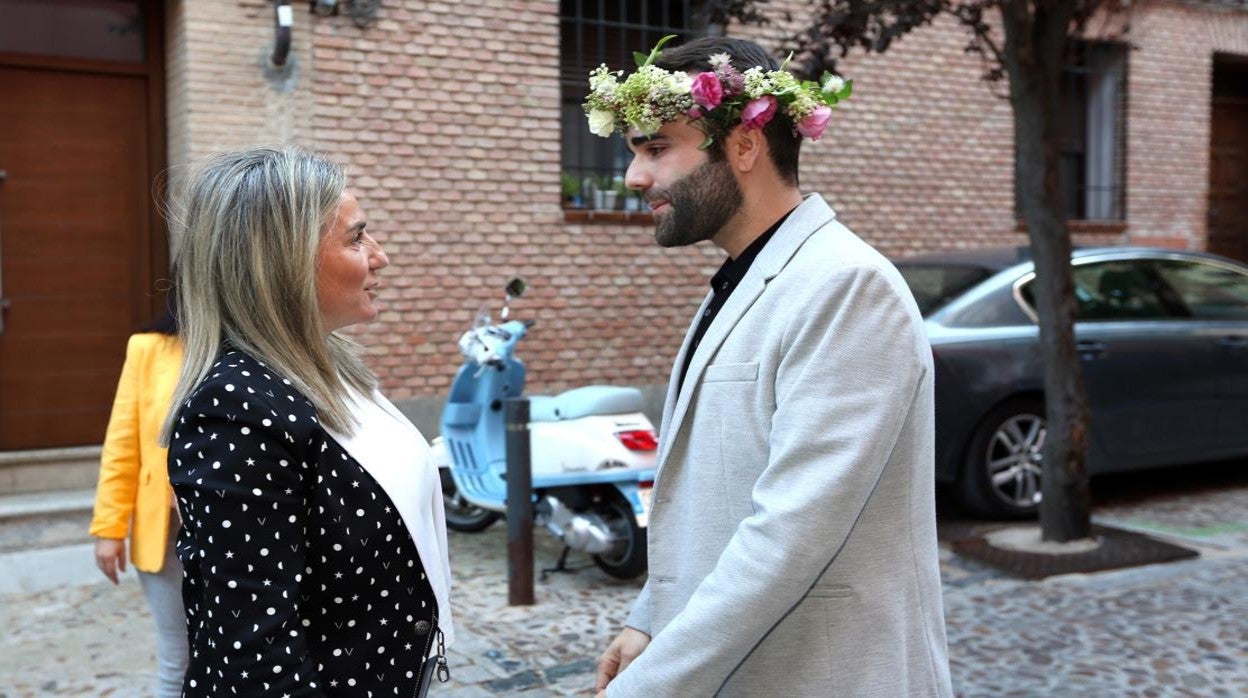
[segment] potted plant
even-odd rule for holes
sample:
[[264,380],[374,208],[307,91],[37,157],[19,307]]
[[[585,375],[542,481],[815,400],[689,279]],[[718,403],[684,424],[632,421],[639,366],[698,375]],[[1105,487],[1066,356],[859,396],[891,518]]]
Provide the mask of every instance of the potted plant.
[[608,175],[600,175],[595,179],[594,208],[600,210],[612,210],[616,209],[619,201],[615,182],[612,176]]
[[644,210],[640,193],[627,187],[622,177],[618,179],[616,187],[618,203],[621,209],[628,212],[639,212]]
[[566,170],[561,172],[561,186],[562,198],[565,205],[574,208],[582,208],[584,205],[581,189],[581,181]]

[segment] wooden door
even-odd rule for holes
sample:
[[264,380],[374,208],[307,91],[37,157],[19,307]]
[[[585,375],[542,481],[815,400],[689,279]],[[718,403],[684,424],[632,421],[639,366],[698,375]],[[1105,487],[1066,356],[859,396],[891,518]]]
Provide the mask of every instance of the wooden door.
[[0,169],[6,173],[0,188],[0,275],[5,305],[0,343],[0,450],[99,443],[102,439],[128,335],[150,315],[153,276],[151,246],[147,78],[140,75],[108,75],[28,67],[0,66]]
[[1248,262],[1248,98],[1240,96],[1220,96],[1213,97],[1211,131],[1209,200],[1208,205],[1208,251]]

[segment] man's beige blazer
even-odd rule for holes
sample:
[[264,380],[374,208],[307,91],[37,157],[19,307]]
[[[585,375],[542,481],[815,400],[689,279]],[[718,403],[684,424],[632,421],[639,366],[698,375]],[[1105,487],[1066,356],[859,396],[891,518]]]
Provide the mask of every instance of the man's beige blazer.
[[[940,584],[934,509],[934,420],[932,355],[915,302],[895,267],[841,224],[820,195],[810,195],[765,246],[713,322],[691,360],[683,388],[671,383],[665,405],[648,542],[649,577],[627,624],[654,636],[647,650],[609,685],[609,696],[951,696]],[[672,375],[677,376],[689,344],[688,334]]]

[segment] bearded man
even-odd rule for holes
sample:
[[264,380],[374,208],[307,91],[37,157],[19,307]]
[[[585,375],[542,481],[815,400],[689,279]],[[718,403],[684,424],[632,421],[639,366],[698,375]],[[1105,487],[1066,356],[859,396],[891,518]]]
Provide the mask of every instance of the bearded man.
[[708,240],[727,254],[675,360],[660,431],[658,466],[648,533],[649,577],[623,629],[598,662],[599,696],[951,696],[940,585],[934,506],[934,412],[932,355],[915,301],[893,265],[839,222],[823,197],[798,190],[798,157],[801,140],[823,136],[834,103],[849,96],[849,85],[830,75],[821,84],[796,82],[758,44],[715,36],[652,55],[627,81],[601,67],[591,78],[590,124],[599,135],[622,132],[634,154],[625,182],[643,195],[654,213],[656,242],[669,248]]

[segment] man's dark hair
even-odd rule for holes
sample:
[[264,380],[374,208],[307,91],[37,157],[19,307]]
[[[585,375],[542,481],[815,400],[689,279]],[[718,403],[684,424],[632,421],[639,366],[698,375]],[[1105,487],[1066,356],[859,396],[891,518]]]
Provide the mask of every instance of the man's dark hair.
[[[742,73],[757,66],[767,71],[780,69],[777,60],[760,46],[752,41],[723,37],[703,37],[675,47],[663,50],[655,62],[656,66],[670,71],[707,72],[714,70],[709,61],[711,55],[723,53],[728,55],[733,66]],[[762,131],[769,145],[770,156],[780,176],[792,185],[797,185],[801,136],[796,133],[794,124],[781,107]],[[706,118],[699,124],[714,140],[708,151],[713,160],[720,160],[724,158],[723,142],[731,128]]]

